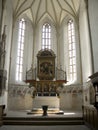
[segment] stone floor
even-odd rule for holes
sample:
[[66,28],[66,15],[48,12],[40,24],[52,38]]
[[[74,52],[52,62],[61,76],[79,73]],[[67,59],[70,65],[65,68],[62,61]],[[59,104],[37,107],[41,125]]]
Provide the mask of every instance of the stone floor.
[[[4,125],[0,127],[0,130],[91,130],[91,129],[84,125],[56,125],[48,126],[50,125],[46,126],[31,126],[27,125],[29,126],[21,125]],[[43,115],[41,114],[27,114],[29,110],[25,110],[27,111],[8,111],[6,116],[9,117],[33,117],[31,116],[35,117],[33,116],[37,117],[41,117]],[[53,116],[58,117],[82,117],[82,113],[78,111],[64,111],[64,114],[59,115],[57,114],[48,114],[49,117],[55,117]]]
[[[7,112],[6,116],[9,117],[33,117],[31,116],[35,117],[38,117],[43,115],[41,114],[26,114],[31,110],[21,110],[19,111],[7,111]],[[64,114],[48,114],[49,117],[82,117],[82,112],[80,111],[64,111]]]
[[11,125],[13,126],[7,125],[5,125],[1,127],[0,126],[0,130],[91,130],[89,128],[84,125],[70,125],[72,126],[67,125],[63,125],[57,126],[59,125],[51,126],[15,126]]

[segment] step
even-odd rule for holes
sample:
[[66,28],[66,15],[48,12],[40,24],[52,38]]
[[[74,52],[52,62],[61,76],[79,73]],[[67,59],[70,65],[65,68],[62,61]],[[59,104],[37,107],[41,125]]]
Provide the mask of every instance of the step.
[[22,118],[17,117],[13,118],[15,117],[4,117],[3,122],[4,125],[25,125],[23,124],[28,125],[83,125],[84,123],[83,119],[78,117],[79,118],[75,117],[77,118],[62,118],[60,117],[61,118],[57,117],[59,118],[54,117],[56,118],[50,117],[44,117],[40,118],[42,117],[38,118],[28,118],[20,117]]

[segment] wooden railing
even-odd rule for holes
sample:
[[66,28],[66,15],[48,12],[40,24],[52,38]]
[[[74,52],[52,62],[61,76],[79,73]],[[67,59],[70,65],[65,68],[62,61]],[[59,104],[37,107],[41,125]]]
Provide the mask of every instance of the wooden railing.
[[93,105],[89,105],[87,106],[83,106],[83,114],[84,122],[88,125],[94,130],[98,130],[98,109],[96,109]]

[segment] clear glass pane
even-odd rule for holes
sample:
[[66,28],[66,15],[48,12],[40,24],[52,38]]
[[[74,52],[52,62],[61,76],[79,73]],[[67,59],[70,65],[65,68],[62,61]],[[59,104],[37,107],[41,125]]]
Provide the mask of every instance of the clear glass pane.
[[68,30],[72,29],[71,28],[69,23],[68,26]]
[[51,41],[49,39],[49,47],[51,45]]
[[18,72],[16,72],[16,81],[20,80],[19,79]]
[[48,30],[46,27],[46,32],[47,34]]
[[77,56],[76,55],[76,51],[74,49],[73,51],[73,57]]
[[20,60],[18,56],[17,59],[17,64],[19,64]]
[[25,22],[23,22],[23,25],[22,27],[25,31]]
[[20,72],[19,71],[19,65],[17,65],[16,68],[16,73]]
[[19,58],[20,54],[20,49],[18,49],[17,55]]
[[76,35],[74,33],[74,30],[72,30],[72,35]]
[[21,57],[23,57],[23,51],[21,51]]
[[73,77],[71,73],[70,76],[70,81],[72,81]]
[[49,26],[49,32],[51,32],[51,28]]
[[45,31],[45,26],[43,24],[43,31]]
[[75,38],[76,37],[72,36],[72,42],[75,42]]
[[24,37],[22,36],[21,38],[21,42],[24,43]]
[[[43,25],[43,30],[45,30],[42,34],[42,49],[47,48],[49,48],[49,45],[51,45],[50,41],[51,42],[50,40],[49,40],[51,36],[51,34],[49,33],[51,30],[51,29],[50,25],[46,23],[46,24]],[[43,48],[43,46],[44,46],[44,47]]]
[[20,67],[20,71],[18,72],[22,72],[22,70],[23,66],[21,64]]
[[71,37],[69,37],[69,43],[73,42],[72,41]]
[[50,34],[49,32],[47,37],[49,40],[50,36],[49,34]]
[[72,44],[73,47],[72,47],[75,51],[75,43]]
[[46,40],[48,37],[48,33],[46,33]]
[[23,58],[20,58],[20,64],[23,64]]
[[49,33],[49,38],[51,38],[51,33]]
[[70,65],[72,65],[73,64],[72,59],[72,58],[68,61],[70,61]]
[[19,31],[19,36],[21,36],[22,32],[20,28]]
[[20,20],[19,24],[19,28],[22,28],[22,22]]
[[20,72],[19,76],[19,80],[22,81],[22,74]]
[[70,38],[71,36],[71,32],[69,30],[68,35]]
[[51,49],[50,45],[49,48],[50,49]]
[[71,59],[72,55],[72,51],[69,51],[69,56]]
[[76,71],[76,66],[74,64],[73,69],[74,74]]
[[24,50],[24,44],[21,43],[21,50]]
[[74,25],[72,21],[71,26],[71,28],[74,29]]
[[21,40],[21,36],[18,36],[18,42],[22,41]]
[[76,64],[76,59],[77,58],[73,57],[73,64]]
[[74,81],[76,78],[76,73],[74,73],[73,75]]
[[22,29],[22,36],[24,36],[25,32],[26,31]]
[[72,44],[69,44],[69,50],[72,50]]
[[70,73],[72,73],[72,66],[70,66]]

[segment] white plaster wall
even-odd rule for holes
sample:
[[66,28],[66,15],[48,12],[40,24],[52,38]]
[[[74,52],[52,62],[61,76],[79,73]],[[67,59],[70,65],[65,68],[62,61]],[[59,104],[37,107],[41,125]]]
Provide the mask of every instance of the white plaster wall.
[[59,98],[57,97],[48,97],[50,96],[46,97],[48,96],[44,97],[46,96],[42,97],[38,97],[36,96],[33,100],[33,108],[40,108],[44,105],[48,105],[49,108],[58,108],[58,110],[60,106],[58,105],[60,105],[59,102]]
[[2,23],[2,32],[0,33],[4,33],[3,32],[4,25],[6,25],[6,43],[5,48],[6,52],[5,59],[5,64],[4,69],[7,70],[7,76],[6,85],[6,89],[2,96],[0,97],[1,99],[1,104],[5,104],[7,108],[7,98],[8,84],[9,74],[9,70],[10,56],[10,52],[11,42],[12,28],[12,23],[13,21],[12,16],[13,12],[12,7],[11,0],[6,0],[5,6],[3,14]]
[[8,101],[8,109],[11,110],[32,110],[32,104],[33,100],[30,94],[26,94],[25,96],[9,96]]
[[18,96],[20,95],[13,96],[9,96],[8,101],[9,102],[8,105],[8,109],[11,110],[32,110],[34,108],[41,108],[42,105],[48,105],[50,109],[51,108],[57,108],[61,110],[68,111],[76,111],[74,110],[78,111],[76,110],[81,111],[82,109],[83,102],[82,99],[82,93],[61,93],[59,98],[57,97],[39,97],[31,98],[33,97],[29,94],[24,95],[26,96]]
[[32,67],[33,53],[32,54],[33,50],[33,29],[31,21],[27,19],[26,26],[27,26],[26,31],[26,35],[25,33],[26,36],[24,50],[24,59],[23,63],[24,61],[23,65],[24,63],[23,70],[23,80],[27,79],[26,78],[26,70],[28,70]]
[[98,70],[98,0],[88,0],[88,10],[89,14],[90,26],[91,35],[92,41],[92,47],[93,53],[94,67],[94,72],[97,72]]
[[78,111],[76,110],[81,111],[82,109],[82,103],[83,105],[82,98],[82,93],[61,93],[60,96],[60,108],[61,110],[70,111],[68,110],[72,111],[76,111],[74,110]]
[[59,63],[58,67],[60,68],[61,65],[61,68],[65,71],[66,68],[64,62],[65,64],[64,60],[65,62],[65,58],[64,51],[65,53],[64,42],[64,28],[63,30],[64,26],[61,25],[58,31],[59,31],[59,38],[58,36],[59,40],[59,44],[58,42],[59,46],[58,44],[58,50],[59,62],[57,63]]
[[85,82],[89,79],[88,78],[92,73],[92,68],[91,55],[90,40],[89,31],[88,24],[87,9],[84,1],[81,1],[80,11],[79,18],[79,24],[80,36],[80,40],[81,54],[82,69],[82,76],[83,82]]
[[0,0],[0,33],[1,35],[1,31],[2,19],[1,21],[2,15],[2,0]]
[[8,78],[9,75],[9,71],[10,57],[11,42],[12,30],[12,21],[13,23],[12,14],[13,14],[12,10],[12,6],[10,0],[7,0],[6,3],[4,14],[3,21],[3,26],[2,24],[3,28],[5,24],[6,26],[6,48],[5,46],[6,50],[5,65],[5,70],[7,70],[7,83],[8,81],[9,76]]

